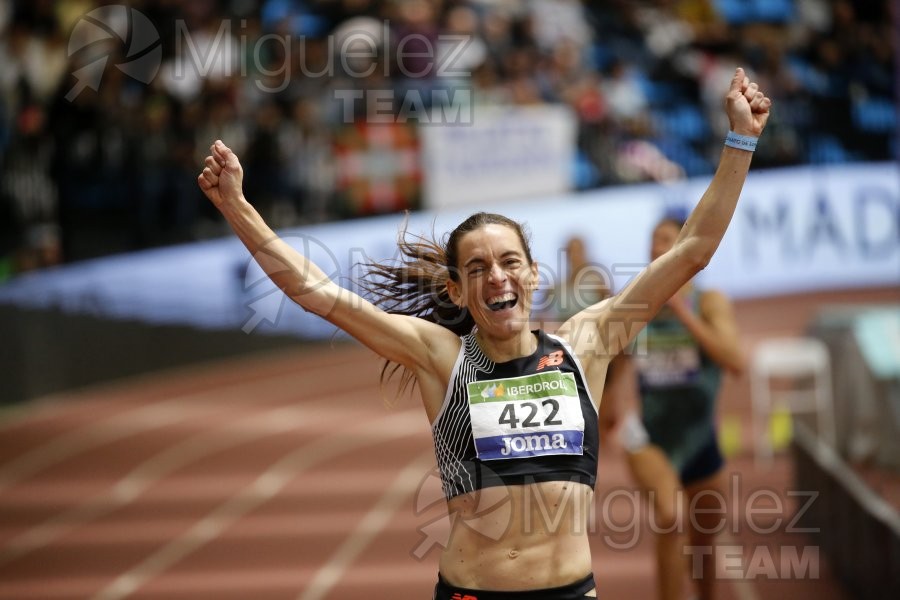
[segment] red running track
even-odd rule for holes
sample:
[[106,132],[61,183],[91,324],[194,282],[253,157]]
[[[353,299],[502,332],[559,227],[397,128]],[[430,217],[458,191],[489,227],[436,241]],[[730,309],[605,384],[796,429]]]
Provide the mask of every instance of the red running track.
[[[425,414],[412,398],[387,407],[378,386],[380,362],[356,344],[333,347],[323,345],[159,373],[41,399],[5,414],[0,422],[0,600],[113,599],[400,599],[431,598],[440,546],[448,528]],[[780,457],[771,471],[756,472],[747,452],[739,452],[727,465],[738,487],[726,542],[738,549],[731,571],[723,574],[720,587],[722,600],[790,599],[844,600],[823,556],[806,565],[801,574],[782,570],[784,548],[803,553],[814,542],[786,527],[797,506],[788,459]],[[595,503],[594,564],[601,598],[653,598],[653,539],[633,516],[632,487],[618,450],[603,450]],[[818,305],[827,302],[890,301],[893,290],[742,303],[737,312],[749,351],[761,336],[802,332]],[[757,530],[771,525],[772,533],[755,532],[745,514],[750,494],[763,488],[774,491],[780,510],[754,522]],[[721,411],[742,421],[749,413],[747,381],[740,379],[727,382]]]

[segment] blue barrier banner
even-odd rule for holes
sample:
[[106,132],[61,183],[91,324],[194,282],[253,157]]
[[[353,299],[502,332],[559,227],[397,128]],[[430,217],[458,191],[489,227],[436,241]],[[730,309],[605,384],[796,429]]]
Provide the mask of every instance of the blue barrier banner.
[[[701,285],[720,289],[736,299],[830,289],[900,286],[900,178],[895,164],[858,164],[752,172],[732,223],[710,266],[699,276]],[[158,323],[186,324],[206,328],[242,329],[246,332],[283,332],[324,339],[334,334],[336,328],[292,303],[269,281],[236,238],[229,238],[99,259],[19,276],[0,286],[0,302],[29,307],[58,308],[66,311]],[[541,287],[548,288],[566,276],[564,246],[573,235],[583,238],[590,258],[618,290],[647,264],[651,229],[664,214],[691,209],[708,185],[708,177],[667,185],[645,185],[603,189],[589,193],[544,197],[513,204],[481,204],[477,210],[493,210],[526,223],[532,232],[534,257],[540,264]],[[402,214],[369,219],[325,224],[278,232],[286,241],[311,258],[343,286],[356,289],[361,263],[394,257]],[[411,215],[408,231],[426,235],[447,233],[475,209],[459,208]],[[540,309],[540,291],[535,304]]]

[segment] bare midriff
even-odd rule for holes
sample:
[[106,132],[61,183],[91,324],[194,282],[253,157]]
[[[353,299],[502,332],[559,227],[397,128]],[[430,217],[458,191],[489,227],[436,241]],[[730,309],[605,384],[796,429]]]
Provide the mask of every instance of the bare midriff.
[[491,487],[452,498],[448,503],[452,526],[448,545],[441,556],[440,571],[447,583],[465,588],[504,591],[520,591],[559,587],[584,579],[592,570],[588,533],[589,516],[593,500],[593,491],[585,484],[559,481]]

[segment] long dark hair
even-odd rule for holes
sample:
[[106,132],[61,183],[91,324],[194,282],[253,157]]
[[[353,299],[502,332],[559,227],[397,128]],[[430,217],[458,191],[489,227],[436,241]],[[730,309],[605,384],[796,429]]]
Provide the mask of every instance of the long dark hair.
[[[494,224],[508,227],[516,233],[522,245],[527,261],[533,263],[528,234],[522,224],[499,214],[480,212],[469,216],[439,242],[433,232],[431,238],[407,232],[408,220],[402,225],[398,237],[399,258],[381,263],[363,263],[364,273],[359,285],[371,300],[386,312],[417,317],[436,323],[461,336],[469,333],[475,324],[467,310],[454,304],[447,288],[447,280],[460,281],[458,258],[459,243],[463,236],[482,227]],[[390,379],[403,366],[386,360],[381,376],[382,384]],[[401,376],[401,391],[413,382],[413,373],[404,369]]]

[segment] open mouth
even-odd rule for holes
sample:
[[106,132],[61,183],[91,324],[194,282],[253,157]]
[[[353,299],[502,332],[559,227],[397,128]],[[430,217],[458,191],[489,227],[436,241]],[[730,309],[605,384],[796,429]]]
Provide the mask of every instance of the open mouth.
[[511,292],[488,299],[487,305],[490,310],[495,312],[516,306],[518,300],[518,296]]

